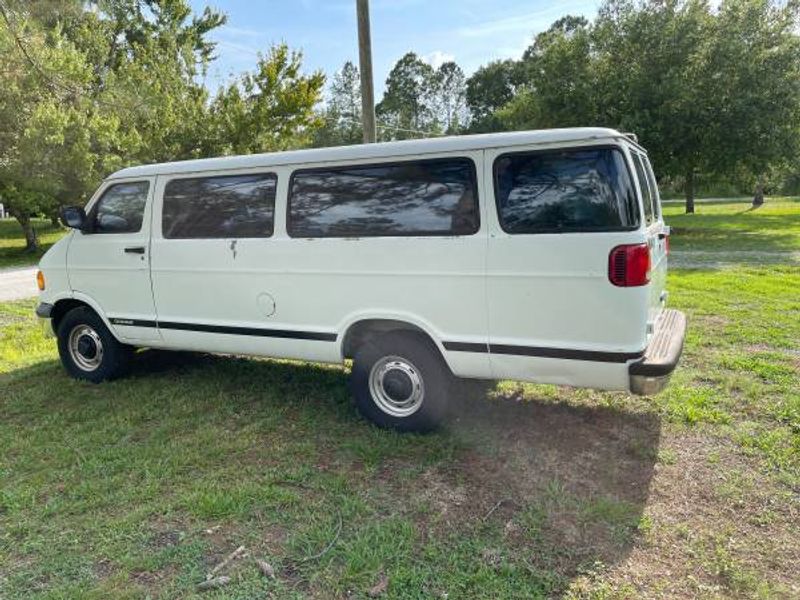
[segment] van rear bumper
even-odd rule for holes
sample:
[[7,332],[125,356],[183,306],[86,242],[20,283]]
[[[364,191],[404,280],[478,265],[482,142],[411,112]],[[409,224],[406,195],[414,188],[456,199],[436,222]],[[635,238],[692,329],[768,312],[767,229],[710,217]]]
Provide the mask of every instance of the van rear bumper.
[[641,359],[629,365],[630,391],[635,394],[642,395],[652,395],[662,390],[667,384],[670,376],[677,366],[682,353],[686,331],[687,323],[684,313],[672,309],[663,311],[657,322],[654,334]]

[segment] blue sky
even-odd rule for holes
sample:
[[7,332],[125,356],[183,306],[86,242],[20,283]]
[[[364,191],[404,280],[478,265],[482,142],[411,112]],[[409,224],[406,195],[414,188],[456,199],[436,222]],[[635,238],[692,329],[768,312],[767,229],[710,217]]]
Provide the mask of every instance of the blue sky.
[[[567,14],[580,14],[593,17],[601,0],[370,0],[376,99],[380,99],[386,77],[393,63],[411,49],[435,66],[446,60],[456,60],[468,74],[492,59],[518,58],[537,32],[544,30],[556,19]],[[304,65],[307,70],[320,69],[331,75],[347,60],[358,63],[355,0],[190,0],[199,13],[207,4],[228,14],[228,24],[211,35],[217,43],[217,59],[210,68],[205,82],[213,89],[233,76],[254,66],[257,52],[265,50],[272,43],[283,41],[304,52]]]

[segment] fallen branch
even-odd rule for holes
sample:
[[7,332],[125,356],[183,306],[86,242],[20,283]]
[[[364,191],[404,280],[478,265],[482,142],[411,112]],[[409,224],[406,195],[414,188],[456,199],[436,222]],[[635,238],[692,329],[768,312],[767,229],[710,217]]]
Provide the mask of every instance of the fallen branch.
[[208,579],[198,584],[197,589],[201,591],[216,589],[223,587],[227,585],[231,582],[231,578],[227,576],[220,576],[220,577]]
[[245,546],[242,545],[237,548],[224,559],[223,561],[218,564],[207,574],[206,579],[208,581],[212,580],[216,574],[222,570],[227,566],[234,560],[239,556],[245,552]]
[[338,518],[338,524],[336,532],[333,538],[325,548],[320,552],[312,556],[306,557],[300,560],[299,563],[303,563],[319,559],[332,549],[338,540],[341,533],[342,528],[343,524],[343,520],[340,512]]
[[512,500],[509,498],[503,498],[496,503],[484,516],[482,520],[485,521],[503,504]]
[[275,579],[276,577],[275,571],[271,564],[266,561],[260,559],[254,558],[256,564],[263,575],[271,579]]

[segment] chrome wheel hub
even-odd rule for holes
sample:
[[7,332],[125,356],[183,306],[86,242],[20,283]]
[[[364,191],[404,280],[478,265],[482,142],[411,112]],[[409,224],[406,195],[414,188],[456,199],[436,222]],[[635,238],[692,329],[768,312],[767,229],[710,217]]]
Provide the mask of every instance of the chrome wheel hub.
[[387,356],[377,361],[372,367],[369,378],[371,396],[378,407],[387,414],[397,417],[408,417],[417,411],[421,407],[424,397],[424,385],[420,372],[411,362],[404,358],[396,356]]
[[96,370],[102,362],[103,356],[103,347],[101,339],[97,332],[92,327],[82,324],[74,327],[69,335],[68,344],[68,349],[72,360],[81,370],[89,372]]

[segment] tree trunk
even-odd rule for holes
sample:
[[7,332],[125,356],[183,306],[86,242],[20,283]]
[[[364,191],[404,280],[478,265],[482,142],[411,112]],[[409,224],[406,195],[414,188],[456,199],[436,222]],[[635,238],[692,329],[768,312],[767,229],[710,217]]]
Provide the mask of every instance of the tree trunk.
[[763,181],[759,180],[756,185],[752,206],[756,208],[764,204],[764,186]]
[[55,228],[59,228],[61,224],[59,219],[59,215],[57,212],[50,215],[51,225]]
[[37,235],[32,223],[30,216],[15,214],[14,216],[22,228],[25,236],[26,244],[24,251],[32,253],[38,251],[39,245]]
[[691,214],[695,212],[695,175],[692,169],[686,174],[685,190],[686,200],[685,211],[687,214]]

